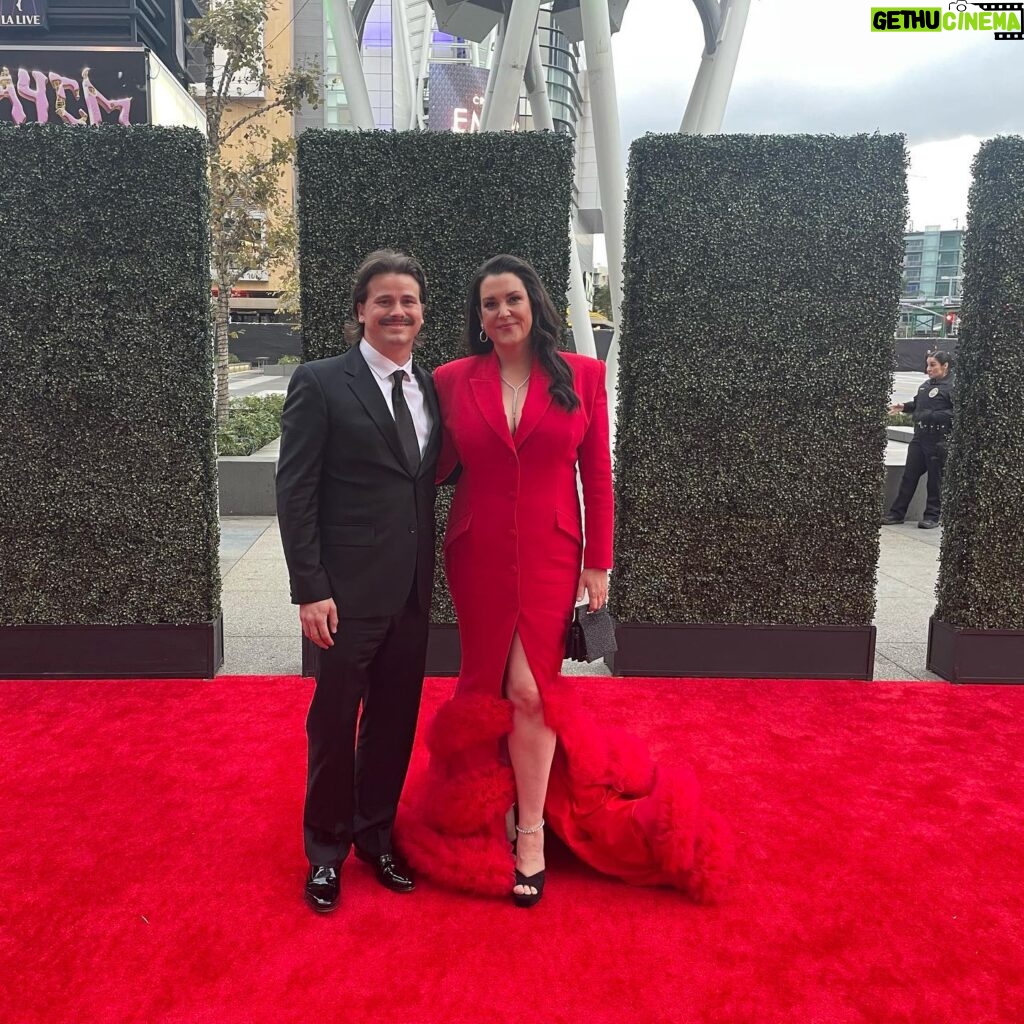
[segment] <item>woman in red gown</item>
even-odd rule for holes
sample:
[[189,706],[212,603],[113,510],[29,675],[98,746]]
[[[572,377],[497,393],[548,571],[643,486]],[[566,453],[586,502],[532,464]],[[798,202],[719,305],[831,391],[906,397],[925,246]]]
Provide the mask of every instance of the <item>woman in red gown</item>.
[[[473,280],[467,304],[468,357],[440,367],[434,374],[446,439],[438,479],[461,467],[444,542],[446,573],[459,624],[463,660],[455,694],[428,728],[429,767],[411,778],[399,824],[401,845],[412,863],[426,876],[476,892],[511,892],[518,906],[533,906],[544,892],[544,817],[572,850],[597,869],[641,884],[674,884],[698,899],[714,899],[728,872],[731,844],[720,817],[702,809],[692,772],[659,772],[635,738],[591,721],[570,697],[559,676],[573,603],[587,597],[591,611],[605,605],[612,562],[613,501],[604,364],[593,358],[557,352],[559,321],[553,304],[532,266],[505,254],[485,262]],[[516,816],[514,853],[506,832],[506,816],[514,804]],[[577,490],[577,468],[586,511],[584,531]]]

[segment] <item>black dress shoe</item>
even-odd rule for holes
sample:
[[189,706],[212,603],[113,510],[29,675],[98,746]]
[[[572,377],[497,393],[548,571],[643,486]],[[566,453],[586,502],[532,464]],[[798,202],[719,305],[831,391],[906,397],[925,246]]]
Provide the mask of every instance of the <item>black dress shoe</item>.
[[340,893],[340,878],[336,868],[322,865],[311,865],[306,881],[304,893],[307,904],[315,911],[319,913],[327,913],[334,910],[338,904]]
[[904,517],[897,516],[890,512],[885,515],[882,520],[882,525],[896,525],[904,523]]
[[389,853],[373,856],[364,853],[356,849],[356,856],[363,861],[372,865],[377,879],[380,884],[392,891],[400,893],[407,893],[415,890],[415,881],[409,868]]
[[940,525],[938,520],[928,518],[924,518],[918,522],[918,528],[923,529],[935,529]]

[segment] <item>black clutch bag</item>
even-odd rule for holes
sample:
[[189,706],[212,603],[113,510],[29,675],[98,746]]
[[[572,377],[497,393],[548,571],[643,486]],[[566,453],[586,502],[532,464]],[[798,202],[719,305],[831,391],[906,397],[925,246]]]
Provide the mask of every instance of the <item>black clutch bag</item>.
[[565,659],[581,662],[594,662],[616,652],[615,621],[605,606],[594,612],[588,612],[586,604],[576,608],[568,628],[566,639]]

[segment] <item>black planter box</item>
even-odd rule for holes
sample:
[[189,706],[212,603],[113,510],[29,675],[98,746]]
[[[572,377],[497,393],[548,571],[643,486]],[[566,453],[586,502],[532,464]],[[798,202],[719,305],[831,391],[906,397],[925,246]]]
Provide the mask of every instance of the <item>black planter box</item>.
[[873,626],[715,625],[620,623],[617,628],[618,651],[606,660],[615,676],[843,679],[869,680],[873,678],[876,630]]
[[1024,631],[1004,630],[976,630],[959,628],[932,617],[929,621],[927,669],[954,683],[993,683],[1024,684]]
[[152,678],[213,678],[224,661],[223,618],[219,615],[215,620],[189,625],[152,624],[148,625],[32,625],[0,627],[0,678],[21,679]]
[[[425,676],[458,676],[461,658],[461,651],[457,624],[432,624],[429,631]],[[318,648],[303,636],[302,641],[302,675],[306,677],[313,676]]]

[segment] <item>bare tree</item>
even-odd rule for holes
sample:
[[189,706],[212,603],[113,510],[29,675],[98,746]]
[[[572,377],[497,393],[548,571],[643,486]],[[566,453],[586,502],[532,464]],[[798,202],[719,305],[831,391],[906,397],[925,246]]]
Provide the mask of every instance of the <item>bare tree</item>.
[[214,307],[217,420],[222,425],[228,417],[228,328],[231,289],[250,271],[270,269],[274,264],[295,264],[295,228],[284,176],[294,157],[294,137],[276,138],[270,132],[268,114],[293,114],[306,104],[316,109],[320,101],[321,69],[314,65],[276,71],[266,59],[264,33],[269,10],[265,0],[214,0],[205,16],[190,22],[194,44],[202,47],[206,61],[205,100],[209,161],[212,276],[216,292]]

